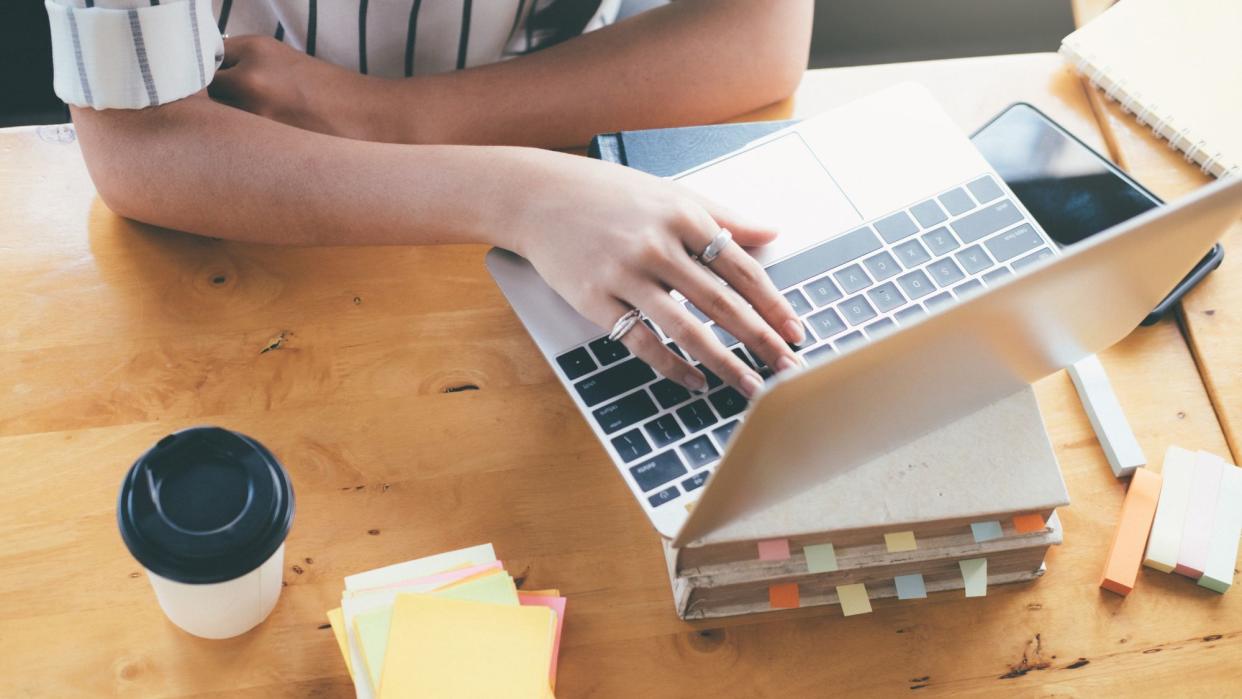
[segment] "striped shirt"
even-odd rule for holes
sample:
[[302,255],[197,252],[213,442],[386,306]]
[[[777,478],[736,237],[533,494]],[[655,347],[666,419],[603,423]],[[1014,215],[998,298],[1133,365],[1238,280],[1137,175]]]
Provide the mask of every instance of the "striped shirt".
[[[222,35],[266,34],[320,59],[369,75],[397,77],[437,73],[495,62],[528,52],[543,39],[530,18],[556,0],[306,0],[45,0],[51,28],[56,94],[67,103],[84,107],[136,109],[167,103],[199,92],[210,82],[223,57]],[[597,29],[614,21],[622,0],[603,0],[583,31]]]

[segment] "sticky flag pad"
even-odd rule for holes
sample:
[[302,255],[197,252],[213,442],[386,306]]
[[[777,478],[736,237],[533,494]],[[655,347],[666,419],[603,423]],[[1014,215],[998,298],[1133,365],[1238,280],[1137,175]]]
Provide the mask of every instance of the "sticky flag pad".
[[884,535],[886,547],[889,552],[898,552],[911,551],[917,549],[917,543],[913,531],[903,531],[888,533]]
[[838,570],[838,565],[833,544],[829,543],[806,546],[804,550],[808,571],[809,573],[830,572]]
[[1013,525],[1016,532],[1024,534],[1038,532],[1042,531],[1046,528],[1046,524],[1042,516],[1037,513],[1032,513],[1028,514],[1016,515],[1013,519]]
[[971,524],[972,535],[976,543],[980,543],[996,539],[1002,538],[1003,534],[1001,525],[999,521],[984,521],[982,522],[976,522]]
[[867,613],[872,611],[865,585],[861,583],[836,586],[838,597],[844,616],[849,616]]
[[797,583],[788,583],[784,584],[776,584],[769,586],[769,596],[770,606],[774,609],[787,609],[798,608],[800,605],[800,598],[799,589]]
[[759,560],[766,561],[778,561],[790,558],[790,549],[788,539],[771,540],[761,541],[757,543]]
[[980,597],[986,595],[987,585],[987,558],[960,560],[959,564],[965,585],[965,597]]
[[916,599],[926,598],[927,594],[923,577],[921,574],[908,574],[894,577],[898,600]]

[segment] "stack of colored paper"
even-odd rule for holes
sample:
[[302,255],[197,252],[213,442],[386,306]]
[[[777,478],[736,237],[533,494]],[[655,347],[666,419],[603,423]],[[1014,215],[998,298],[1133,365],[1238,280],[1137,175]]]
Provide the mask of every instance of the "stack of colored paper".
[[326,612],[359,698],[390,699],[412,697],[497,696],[545,699],[552,697],[566,600],[557,590],[519,591],[488,543],[360,573],[346,578],[341,607]]

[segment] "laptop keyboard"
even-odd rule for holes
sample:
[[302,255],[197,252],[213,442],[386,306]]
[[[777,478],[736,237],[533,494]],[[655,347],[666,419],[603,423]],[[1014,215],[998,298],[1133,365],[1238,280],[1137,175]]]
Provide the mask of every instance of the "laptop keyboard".
[[[803,322],[807,340],[793,349],[809,361],[860,345],[1055,254],[1051,243],[1036,229],[991,176],[986,175],[769,265],[765,270]],[[556,357],[558,365],[604,435],[612,452],[653,508],[678,500],[703,486],[743,416],[748,401],[702,365],[694,364],[709,380],[706,394],[695,394],[656,373],[621,344],[601,337]],[[687,301],[685,307],[742,360],[766,377],[771,373],[759,358]],[[647,321],[672,351],[691,360],[658,327]]]

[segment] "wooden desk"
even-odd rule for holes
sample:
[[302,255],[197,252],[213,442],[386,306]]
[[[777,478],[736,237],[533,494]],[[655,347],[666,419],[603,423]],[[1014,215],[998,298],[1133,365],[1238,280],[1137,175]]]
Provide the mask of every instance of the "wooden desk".
[[[1125,601],[1095,588],[1125,487],[1113,479],[1066,377],[1052,376],[1037,388],[1074,503],[1062,513],[1066,544],[1049,555],[1049,574],[1037,583],[994,588],[984,600],[943,592],[921,602],[878,601],[874,614],[843,619],[835,606],[686,624],[675,617],[656,535],[484,271],[481,247],[277,249],[196,238],[123,221],[97,201],[76,146],[34,129],[0,133],[0,465],[6,478],[0,521],[0,696],[348,696],[351,688],[322,612],[337,604],[344,574],[491,540],[511,570],[529,587],[559,587],[570,596],[558,687],[561,696],[821,696],[831,692],[1102,693],[1134,685],[1165,693],[1228,681],[1242,653],[1242,593],[1217,596],[1179,578],[1144,571],[1134,594]],[[272,448],[291,471],[298,499],[281,602],[266,623],[240,639],[207,642],[185,635],[163,619],[147,582],[115,533],[115,492],[130,461],[166,432],[206,422],[252,433]],[[1101,143],[1083,88],[1054,56],[1040,55],[823,71],[809,74],[795,101],[754,116],[806,115],[898,80],[925,81],[967,130],[1016,99],[1030,100],[1091,142]],[[1174,323],[1140,330],[1104,356],[1149,455],[1160,455],[1169,442],[1221,451],[1225,442],[1194,363]]]

